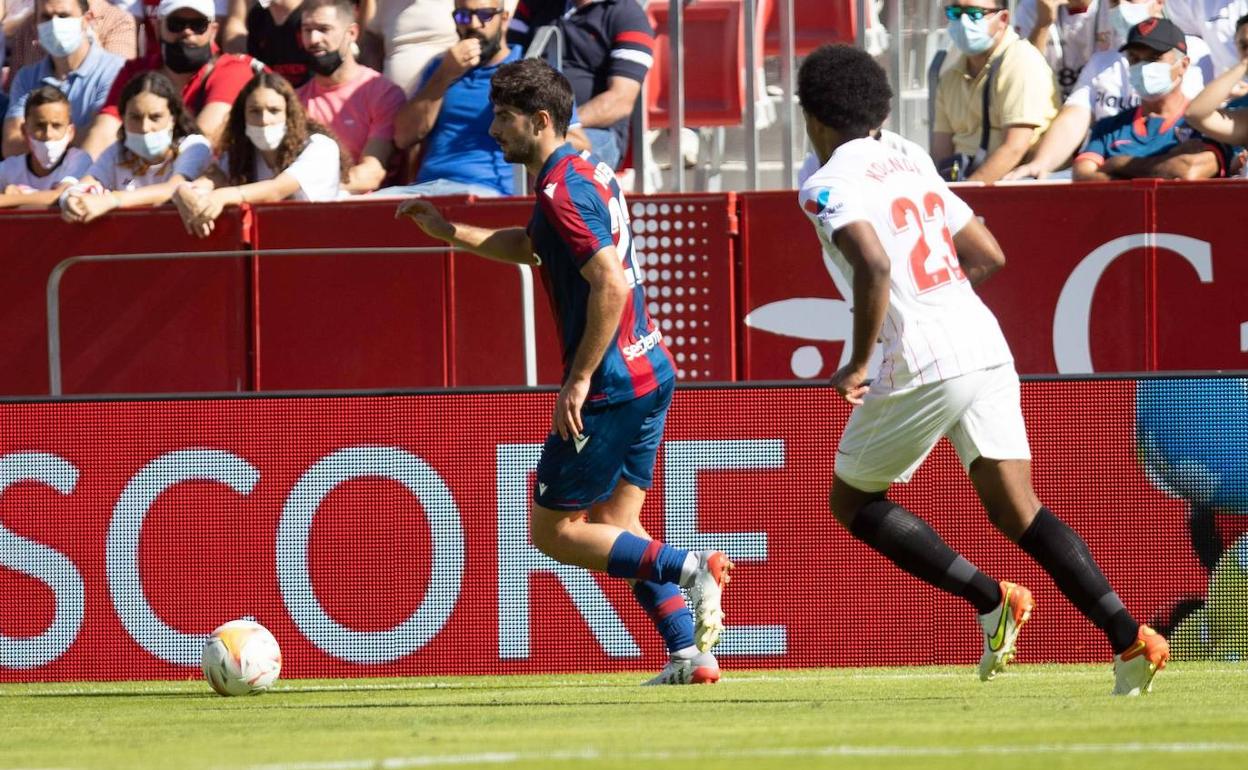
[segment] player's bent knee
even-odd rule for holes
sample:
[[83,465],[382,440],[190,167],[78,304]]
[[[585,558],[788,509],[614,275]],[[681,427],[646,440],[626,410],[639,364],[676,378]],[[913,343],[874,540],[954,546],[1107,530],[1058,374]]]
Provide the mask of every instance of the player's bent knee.
[[571,512],[557,511],[534,505],[530,520],[530,534],[533,543],[543,554],[559,559],[570,539],[568,529],[583,521],[584,511]]
[[885,500],[884,492],[866,492],[851,486],[838,477],[834,477],[832,488],[829,495],[829,507],[835,519],[846,528],[850,528],[859,511],[869,504]]

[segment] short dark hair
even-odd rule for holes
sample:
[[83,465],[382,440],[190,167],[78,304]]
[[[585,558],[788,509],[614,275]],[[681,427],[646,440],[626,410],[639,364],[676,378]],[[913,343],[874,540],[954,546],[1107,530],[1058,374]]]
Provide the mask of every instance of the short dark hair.
[[566,135],[572,112],[573,94],[570,83],[562,74],[540,59],[525,59],[502,65],[492,78],[490,100],[492,104],[515,108],[525,115],[531,116],[540,111],[546,111],[550,116],[557,135]]
[[353,0],[306,0],[301,4],[300,13],[305,16],[322,7],[334,7],[339,18],[349,24],[357,21],[356,4]]
[[24,118],[29,121],[35,109],[46,104],[63,104],[70,109],[70,103],[67,95],[57,87],[45,84],[34,89],[28,93],[24,111]]
[[[84,16],[89,12],[89,0],[77,0],[77,4],[82,12]],[[38,19],[41,8],[39,3],[37,1],[34,16]]]
[[863,137],[881,125],[890,113],[892,95],[887,76],[882,67],[866,52],[849,45],[822,45],[809,55],[801,65],[798,77],[798,98],[803,109],[825,125],[844,133]]
[[1243,25],[1248,24],[1248,15],[1244,15],[1239,18],[1236,22],[1235,28],[1237,32]]

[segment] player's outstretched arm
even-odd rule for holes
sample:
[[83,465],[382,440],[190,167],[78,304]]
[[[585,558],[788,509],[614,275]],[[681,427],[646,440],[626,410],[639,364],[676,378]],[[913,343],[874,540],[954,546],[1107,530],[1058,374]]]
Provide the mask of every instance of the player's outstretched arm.
[[632,291],[628,285],[618,253],[614,246],[606,246],[598,251],[579,270],[590,286],[587,304],[585,329],[574,356],[567,380],[560,391],[552,421],[552,427],[564,440],[582,433],[581,408],[588,394],[593,373],[599,366],[608,347],[615,338],[626,303],[630,300]]
[[851,404],[859,405],[868,389],[865,383],[868,375],[867,369],[872,351],[880,334],[888,307],[891,267],[891,262],[871,224],[866,221],[854,221],[837,230],[834,235],[834,241],[851,265],[853,272],[853,333],[851,357],[847,365],[833,375],[831,383]]
[[409,218],[431,237],[448,243],[455,247],[495,261],[534,266],[540,264],[540,259],[534,254],[531,241],[523,228],[508,228],[496,230],[447,221],[433,204],[424,199],[409,199],[398,205],[395,216]]
[[999,244],[989,229],[976,218],[972,218],[954,236],[954,244],[960,265],[973,286],[977,286],[1005,265],[1005,256]]

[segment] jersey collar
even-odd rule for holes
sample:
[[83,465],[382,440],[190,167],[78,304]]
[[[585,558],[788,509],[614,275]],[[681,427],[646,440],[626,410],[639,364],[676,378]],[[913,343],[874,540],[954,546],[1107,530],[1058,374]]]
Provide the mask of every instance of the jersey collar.
[[565,158],[577,154],[575,150],[570,143],[564,143],[552,153],[543,166],[537,177],[537,183],[540,184],[553,170],[555,166]]

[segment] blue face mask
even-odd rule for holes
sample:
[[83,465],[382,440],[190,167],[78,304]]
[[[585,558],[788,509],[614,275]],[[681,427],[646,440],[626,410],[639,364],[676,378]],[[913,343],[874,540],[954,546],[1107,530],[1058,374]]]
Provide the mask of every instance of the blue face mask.
[[41,46],[50,55],[56,57],[67,57],[74,52],[81,46],[84,35],[82,17],[54,17],[37,25],[37,34]]
[[1129,73],[1129,79],[1132,86],[1141,97],[1146,100],[1159,98],[1173,91],[1177,84],[1171,75],[1171,64],[1161,61],[1153,62],[1140,62],[1130,66]]
[[172,127],[166,129],[143,133],[137,133],[127,130],[124,144],[126,148],[147,162],[157,162],[162,160],[172,143]]
[[989,32],[990,18],[986,16],[978,21],[972,21],[969,16],[964,15],[957,21],[949,21],[947,28],[948,34],[956,47],[965,54],[972,55],[982,53],[991,48],[995,41],[995,37]]

